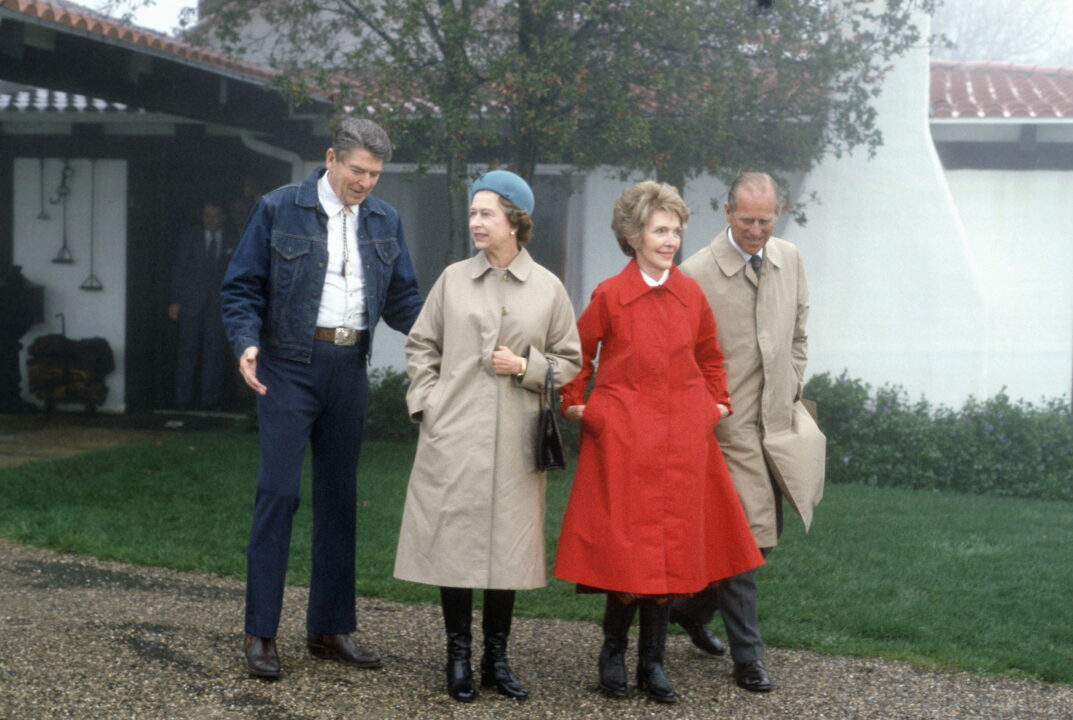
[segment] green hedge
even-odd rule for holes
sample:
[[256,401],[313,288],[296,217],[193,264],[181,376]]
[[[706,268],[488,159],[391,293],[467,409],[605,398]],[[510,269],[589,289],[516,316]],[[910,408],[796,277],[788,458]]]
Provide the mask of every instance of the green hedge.
[[370,392],[365,432],[364,437],[375,440],[396,441],[417,441],[419,425],[409,420],[405,397],[409,382],[406,373],[389,367],[372,369],[369,374],[369,382]]
[[[805,396],[817,402],[820,425],[828,438],[827,477],[830,482],[955,491],[1003,496],[1073,501],[1073,416],[1065,399],[1055,399],[1036,404],[1012,400],[1003,392],[983,401],[970,398],[960,410],[930,405],[924,398],[912,403],[902,387],[886,385],[876,389],[844,373],[836,378],[827,373],[813,376],[806,385]],[[418,426],[408,421],[404,397],[409,382],[404,372],[380,367],[370,372],[370,398],[366,434],[368,439],[416,442]],[[567,446],[576,452],[578,440],[578,424],[560,420]]]
[[876,389],[844,373],[835,379],[826,372],[812,377],[806,385],[805,396],[817,402],[819,423],[828,438],[827,479],[833,482],[943,490],[1028,498],[1073,500],[1073,417],[1066,399],[1046,400],[1037,405],[1023,401],[1011,401],[1004,391],[982,402],[971,397],[960,410],[931,405],[924,399],[912,403],[903,388],[889,385]]

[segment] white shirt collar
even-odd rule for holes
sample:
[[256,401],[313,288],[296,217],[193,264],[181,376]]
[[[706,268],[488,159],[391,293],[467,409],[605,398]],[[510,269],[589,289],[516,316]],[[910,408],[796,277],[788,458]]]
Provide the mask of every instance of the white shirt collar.
[[[332,217],[340,212],[344,207],[343,203],[338,197],[328,181],[328,175],[326,171],[318,181],[317,186],[318,200],[328,216]],[[360,205],[350,207],[350,211],[356,213]]]
[[641,272],[642,277],[648,286],[653,287],[658,287],[665,283],[669,275],[669,268],[663,272],[663,273],[659,280],[655,280],[642,271]]
[[[752,256],[740,248],[733,238],[731,228],[727,227],[727,238],[734,249],[741,255],[744,260],[749,261]],[[762,247],[761,250],[756,254],[762,258],[764,250]]]

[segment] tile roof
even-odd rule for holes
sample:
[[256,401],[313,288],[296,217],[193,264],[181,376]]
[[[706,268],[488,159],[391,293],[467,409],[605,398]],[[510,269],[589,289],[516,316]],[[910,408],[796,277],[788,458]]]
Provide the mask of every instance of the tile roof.
[[1000,62],[961,62],[932,60],[930,76],[930,118],[938,119],[1052,119],[1073,121],[1073,68],[1031,66]]
[[264,66],[236,59],[216,49],[193,45],[157,32],[120,21],[79,5],[63,0],[0,0],[0,10],[21,13],[48,24],[68,27],[75,31],[104,38],[123,44],[127,43],[140,46],[164,55],[170,55],[178,59],[212,66],[261,81],[266,81],[277,76],[279,71]]
[[92,113],[140,113],[145,111],[124,104],[111,102],[97,98],[91,98],[84,95],[37,88],[8,89],[0,86],[0,112],[69,112]]

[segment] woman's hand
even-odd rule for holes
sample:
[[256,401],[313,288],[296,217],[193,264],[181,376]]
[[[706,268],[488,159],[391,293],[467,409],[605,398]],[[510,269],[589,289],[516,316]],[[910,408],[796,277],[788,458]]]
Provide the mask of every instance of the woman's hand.
[[507,346],[500,346],[493,352],[492,359],[492,364],[495,374],[500,375],[517,375],[521,373],[523,369],[523,358],[514,354]]
[[728,407],[724,404],[718,402],[717,407],[719,414],[721,420],[729,415],[729,411]]
[[577,422],[581,421],[586,405],[574,405],[567,408],[563,415],[567,419]]

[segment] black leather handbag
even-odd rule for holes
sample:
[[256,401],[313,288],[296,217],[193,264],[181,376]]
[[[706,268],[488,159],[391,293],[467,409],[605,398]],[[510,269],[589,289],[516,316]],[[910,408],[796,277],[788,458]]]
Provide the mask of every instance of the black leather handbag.
[[562,437],[558,419],[558,412],[560,403],[558,390],[555,384],[553,366],[549,360],[542,394],[537,443],[537,455],[536,462],[538,470],[543,471],[566,469]]

